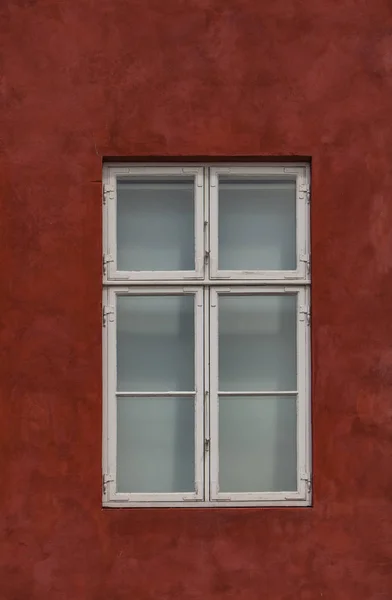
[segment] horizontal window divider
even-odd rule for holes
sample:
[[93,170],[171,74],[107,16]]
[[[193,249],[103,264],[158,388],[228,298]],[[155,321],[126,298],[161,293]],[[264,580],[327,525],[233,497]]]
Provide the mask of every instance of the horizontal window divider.
[[104,280],[103,285],[107,287],[157,287],[164,286],[199,287],[213,286],[217,287],[221,286],[225,287],[230,286],[250,286],[264,287],[283,286],[289,288],[301,286],[310,286],[311,282],[309,279],[295,279],[291,280],[283,279],[276,280],[238,279],[202,279],[196,278],[169,280],[135,280],[131,282],[128,280]]
[[243,492],[239,493],[233,492],[223,493],[219,492],[215,501],[224,500],[228,500],[240,502],[243,501],[259,501],[268,500],[272,501],[283,500],[288,501],[303,500],[307,499],[298,491],[285,491],[284,490],[277,492],[253,492],[245,493]]
[[239,500],[213,500],[215,501],[203,500],[169,501],[164,502],[154,498],[154,501],[116,500],[103,501],[103,507],[107,510],[121,508],[159,508],[164,510],[174,508],[188,509],[195,508],[205,509],[206,508],[221,508],[225,507],[236,508],[249,508],[264,507],[268,508],[291,507],[300,507],[307,508],[310,504],[309,500],[300,499],[290,500],[283,498],[279,498],[279,500],[274,500],[272,505],[270,499],[265,500],[249,501]]
[[159,392],[153,391],[155,392],[150,392],[142,391],[144,392],[128,391],[120,391],[116,392],[116,396],[121,397],[128,397],[126,396],[135,397],[161,397],[184,396],[191,397],[196,395],[197,391],[173,391]]
[[219,391],[218,394],[220,396],[277,396],[298,395],[298,391],[288,390],[290,391]]
[[143,502],[153,502],[154,506],[158,502],[162,502],[164,506],[171,502],[175,503],[179,502],[183,503],[184,501],[191,502],[200,503],[203,501],[203,497],[198,498],[197,492],[183,492],[163,493],[158,492],[154,493],[116,493],[114,499],[113,503],[123,502],[128,507],[130,502],[137,502],[139,507]]

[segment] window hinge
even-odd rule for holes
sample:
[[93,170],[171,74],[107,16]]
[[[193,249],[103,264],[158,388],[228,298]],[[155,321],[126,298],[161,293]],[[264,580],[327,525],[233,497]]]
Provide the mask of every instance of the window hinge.
[[106,265],[111,262],[114,262],[114,259],[112,254],[103,254],[103,273],[105,276],[106,272]]
[[312,484],[312,479],[310,473],[305,471],[300,473],[300,480],[305,482],[306,484],[307,490],[309,494],[311,492]]
[[103,474],[102,479],[103,493],[106,494],[107,490],[107,484],[113,482],[114,482],[114,477],[111,475],[107,474]]
[[210,449],[210,438],[206,438],[204,442],[204,449],[205,453],[208,453]]
[[300,321],[306,321],[308,325],[310,322],[310,309],[309,305],[302,305],[299,307]]
[[103,306],[103,326],[105,327],[107,322],[107,318],[109,317],[109,321],[112,322],[114,321],[114,307],[112,306],[105,306],[107,305]]
[[300,262],[305,263],[306,267],[306,271],[308,275],[310,271],[310,254],[306,253],[300,255]]
[[310,201],[310,188],[309,184],[299,184],[298,188],[299,194],[300,199],[305,199],[308,204]]
[[103,184],[103,204],[106,204],[107,199],[113,199],[114,197],[114,187],[108,184]]

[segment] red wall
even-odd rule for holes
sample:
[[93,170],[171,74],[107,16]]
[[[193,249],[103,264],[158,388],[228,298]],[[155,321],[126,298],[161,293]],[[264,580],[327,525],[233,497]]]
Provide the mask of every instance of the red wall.
[[[1,279],[0,386],[1,491],[0,496],[0,600],[34,600],[385,600],[392,597],[392,7],[388,0],[2,0],[0,23],[4,69],[0,87],[4,104],[2,111],[0,246]],[[103,157],[312,157],[314,507],[307,509],[101,509],[101,169]]]

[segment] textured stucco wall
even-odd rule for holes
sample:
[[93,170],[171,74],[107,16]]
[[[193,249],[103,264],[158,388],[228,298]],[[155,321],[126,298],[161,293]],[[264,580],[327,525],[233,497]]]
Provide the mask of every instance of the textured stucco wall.
[[[0,600],[231,600],[385,600],[392,597],[392,117],[392,3],[388,0],[3,0],[0,6],[2,70],[1,80],[0,345],[0,438],[1,442],[0,545]],[[312,157],[313,183],[312,207],[314,507],[310,509],[101,510],[101,166],[103,156],[184,157],[188,156]]]

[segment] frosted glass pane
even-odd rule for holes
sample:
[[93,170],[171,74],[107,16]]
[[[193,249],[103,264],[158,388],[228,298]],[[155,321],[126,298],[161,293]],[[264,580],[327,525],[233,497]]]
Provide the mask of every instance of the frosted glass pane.
[[194,178],[181,178],[166,180],[150,178],[143,180],[119,180],[117,186],[117,264],[119,270],[139,271],[195,270],[194,200]]
[[150,493],[193,492],[195,487],[194,478],[195,469],[194,448],[194,399],[186,397],[119,397],[117,401],[117,492]]
[[288,396],[240,397],[222,397],[219,402],[219,487],[221,492],[256,492],[293,491],[297,490],[296,425],[296,398]]
[[194,296],[187,295],[155,296],[119,296],[117,301],[117,391],[194,391]]
[[296,187],[294,181],[265,180],[243,181],[236,179],[220,178],[219,193],[219,270],[287,270],[296,269]]
[[219,389],[224,391],[296,391],[296,295],[219,295]]

